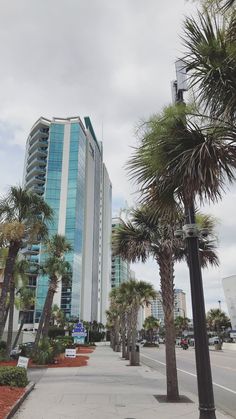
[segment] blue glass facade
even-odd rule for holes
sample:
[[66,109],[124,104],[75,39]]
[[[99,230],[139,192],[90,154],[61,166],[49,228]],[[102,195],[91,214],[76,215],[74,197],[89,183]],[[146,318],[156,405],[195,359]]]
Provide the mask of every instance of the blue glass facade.
[[73,252],[67,256],[67,260],[72,264],[73,273],[72,276],[72,285],[71,296],[69,296],[68,287],[63,287],[62,293],[61,306],[67,314],[74,316],[79,316],[80,300],[80,294],[82,275],[82,263],[83,241],[84,216],[85,208],[85,198],[86,176],[85,172],[86,166],[86,137],[82,129],[78,123],[71,123],[70,140],[69,162],[68,179],[66,217],[65,235],[70,242],[73,248]]
[[[69,153],[68,162],[66,166],[68,172],[63,174],[63,168],[65,133],[65,124],[61,123],[52,123],[50,127],[49,144],[48,161],[46,179],[45,200],[50,205],[54,212],[54,217],[53,222],[49,224],[49,236],[58,233],[60,204],[61,198],[62,176],[67,176],[68,181],[66,191],[66,212],[63,216],[65,217],[65,230],[64,234],[72,246],[72,250],[66,257],[71,264],[72,268],[72,280],[71,284],[66,284],[62,287],[61,302],[61,307],[64,311],[67,317],[79,315],[80,303],[80,292],[82,276],[83,229],[84,223],[86,175],[85,171],[86,167],[86,136],[79,123],[70,123]],[[48,279],[45,275],[38,278],[36,309],[35,322],[37,322],[41,313],[47,292],[48,286]],[[45,255],[42,251],[39,261],[43,262]]]

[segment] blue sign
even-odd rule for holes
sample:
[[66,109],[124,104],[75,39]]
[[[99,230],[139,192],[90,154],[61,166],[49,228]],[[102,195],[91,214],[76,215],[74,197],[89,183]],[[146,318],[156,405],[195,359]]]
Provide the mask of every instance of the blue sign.
[[87,333],[85,328],[84,327],[82,322],[80,322],[76,324],[72,331],[72,336],[74,340],[74,343],[79,343],[84,344],[85,337],[87,336]]

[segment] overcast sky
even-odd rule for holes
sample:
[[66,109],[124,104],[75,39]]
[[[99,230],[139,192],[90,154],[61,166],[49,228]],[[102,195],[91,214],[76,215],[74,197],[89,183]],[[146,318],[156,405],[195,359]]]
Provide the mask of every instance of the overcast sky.
[[[135,187],[129,183],[124,167],[136,143],[135,128],[141,120],[145,120],[152,114],[158,112],[171,101],[170,83],[175,77],[174,61],[181,56],[183,50],[180,38],[184,16],[195,12],[192,3],[181,0],[170,1],[154,0],[58,0],[35,0],[7,1],[0,0],[0,29],[1,51],[0,80],[0,190],[3,194],[10,185],[21,182],[26,138],[33,123],[41,116],[47,117],[90,116],[98,139],[103,141],[105,162],[113,185],[113,214],[117,216],[120,207],[133,204]],[[219,231],[221,265],[219,269],[210,269],[204,272],[206,307],[218,307],[218,300],[222,300],[222,308],[226,309],[221,281],[222,277],[234,274],[236,251],[235,192],[230,192],[219,205],[210,208],[210,212],[220,218]],[[137,278],[150,281],[159,289],[158,268],[151,262],[145,265],[137,264],[134,268]],[[190,316],[190,297],[188,271],[184,265],[178,265],[176,269],[176,286],[187,292],[188,314]]]

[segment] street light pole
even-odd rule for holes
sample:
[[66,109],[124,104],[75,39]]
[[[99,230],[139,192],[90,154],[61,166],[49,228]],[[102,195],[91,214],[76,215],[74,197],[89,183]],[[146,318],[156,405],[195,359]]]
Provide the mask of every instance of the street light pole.
[[[199,250],[198,233],[196,225],[194,202],[192,202],[192,205],[185,205],[185,224],[183,228],[188,254],[188,261],[190,276],[191,293],[194,329],[196,366],[197,375],[199,406],[200,415],[198,419],[216,419],[213,390],[211,369],[207,334],[205,310],[203,287],[201,270],[199,258]],[[176,103],[183,102],[183,92],[187,90],[186,79],[186,72],[184,64],[180,59],[176,63],[176,74],[177,78],[172,87],[176,86]]]

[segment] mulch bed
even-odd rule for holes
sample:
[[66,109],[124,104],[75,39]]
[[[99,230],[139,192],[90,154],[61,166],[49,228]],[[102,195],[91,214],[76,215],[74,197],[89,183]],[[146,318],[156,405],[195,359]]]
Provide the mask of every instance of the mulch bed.
[[20,397],[24,394],[25,390],[25,388],[21,388],[5,386],[0,386],[0,419],[4,419],[9,412],[11,408]]
[[[95,348],[90,348],[78,347],[77,350],[77,354],[76,358],[66,358],[65,359],[64,354],[62,354],[56,358],[56,362],[57,363],[53,364],[44,365],[45,368],[69,367],[77,367],[86,366],[89,358],[88,356],[80,356],[80,354],[89,354],[93,352]],[[17,364],[17,360],[12,360],[8,361],[1,361],[0,363],[0,367],[5,366],[16,366]],[[37,368],[38,366],[39,365],[35,364],[30,360],[29,361],[28,367],[31,368]]]

